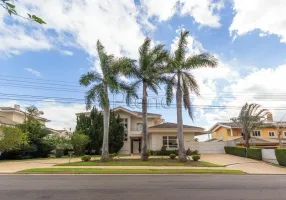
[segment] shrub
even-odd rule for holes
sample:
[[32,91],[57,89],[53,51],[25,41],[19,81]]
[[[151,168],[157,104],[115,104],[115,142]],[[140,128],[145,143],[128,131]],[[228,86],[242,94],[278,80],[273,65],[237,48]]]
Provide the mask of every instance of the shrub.
[[258,160],[262,160],[262,150],[259,148],[251,148],[247,149],[247,157],[253,159]]
[[80,159],[84,162],[87,162],[91,160],[91,156],[87,155],[85,155]]
[[193,161],[197,162],[198,161],[200,160],[200,156],[198,155],[193,155],[192,157]]
[[225,146],[224,148],[226,153],[229,154],[238,156],[242,157],[246,157],[246,148],[244,147],[235,147]]
[[278,163],[283,166],[286,166],[286,148],[277,148],[276,150],[275,148],[275,153]]
[[190,156],[192,153],[192,152],[189,147],[186,152],[186,155]]
[[61,158],[63,155],[63,150],[61,149],[56,149],[56,154],[55,152],[56,158]]
[[90,141],[88,136],[79,132],[75,132],[71,139],[71,143],[72,143],[75,154],[75,155],[79,155],[77,156],[83,155],[85,148],[89,142]]
[[148,157],[152,156],[153,155],[153,151],[149,149],[148,152]]
[[175,159],[176,157],[176,155],[175,154],[171,154],[169,155],[170,159]]

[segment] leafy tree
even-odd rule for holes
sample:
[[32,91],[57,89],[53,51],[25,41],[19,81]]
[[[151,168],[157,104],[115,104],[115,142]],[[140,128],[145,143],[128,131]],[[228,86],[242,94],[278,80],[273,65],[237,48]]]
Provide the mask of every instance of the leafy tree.
[[15,127],[4,126],[0,126],[0,150],[1,152],[5,151],[20,150],[24,146],[28,144],[28,139],[27,134],[20,129]]
[[33,121],[27,121],[22,124],[19,124],[18,127],[19,128],[27,133],[29,141],[29,148],[25,149],[24,150],[28,152],[34,157],[47,157],[54,148],[54,144],[50,141],[45,140],[45,139],[48,135],[52,134],[50,130],[40,123],[40,122],[32,120]]
[[[102,144],[103,132],[103,116],[101,112],[100,112],[94,107],[91,111],[90,116],[87,116],[83,114],[77,117],[77,120],[76,131],[79,131],[84,134],[89,136],[90,140],[89,144],[86,146],[90,153],[94,149],[96,154],[100,153]],[[120,150],[124,143],[124,128],[120,116],[115,116],[115,115],[111,110],[110,117],[109,140],[109,145],[110,153],[116,153]]]
[[141,159],[143,161],[148,161],[147,140],[147,95],[148,97],[147,89],[151,90],[156,94],[158,94],[159,85],[165,80],[161,73],[165,71],[165,65],[168,58],[168,51],[164,49],[164,44],[159,44],[152,48],[151,47],[151,38],[146,38],[144,42],[139,49],[139,55],[138,66],[132,65],[125,65],[126,68],[121,69],[124,74],[136,80],[133,85],[134,88],[137,88],[142,85],[143,86],[142,109],[143,133],[143,141]]
[[0,0],[0,6],[4,8],[10,15],[14,15],[28,20],[36,22],[40,24],[46,24],[45,21],[44,21],[40,18],[35,15],[27,13],[28,17],[24,17],[24,16],[18,14],[16,10],[16,6],[13,4],[12,4],[10,0]]
[[248,149],[250,145],[249,141],[251,137],[251,133],[265,122],[267,118],[266,117],[269,112],[267,109],[262,109],[260,105],[254,103],[250,104],[246,103],[242,108],[240,112],[238,117],[230,119],[235,123],[240,127],[241,127],[241,132],[245,141],[245,145]]
[[214,68],[217,67],[218,63],[217,59],[213,56],[207,53],[204,53],[196,55],[192,55],[186,58],[187,48],[187,40],[189,32],[185,30],[181,32],[180,37],[177,48],[172,57],[171,55],[168,64],[168,72],[172,75],[168,82],[166,91],[167,101],[167,105],[171,104],[173,97],[173,87],[177,88],[176,89],[176,97],[177,115],[178,137],[179,149],[178,154],[179,160],[183,162],[187,161],[184,144],[183,133],[183,128],[182,107],[184,104],[184,108],[188,110],[189,115],[193,121],[193,115],[190,97],[190,93],[194,93],[199,96],[199,87],[195,77],[191,74],[190,70],[199,68],[204,67],[210,67]]
[[120,116],[116,116],[114,112],[111,112],[110,116],[110,122],[109,139],[109,145],[110,153],[118,153],[124,144],[124,127],[122,123],[122,118],[121,120]]
[[72,144],[74,149],[75,155],[83,155],[85,149],[87,144],[89,143],[89,137],[81,132],[80,131],[76,131],[73,136],[72,135],[71,142]]
[[119,80],[119,68],[126,65],[132,65],[133,61],[127,58],[121,58],[117,59],[112,55],[108,55],[105,51],[104,46],[98,40],[97,45],[98,59],[99,57],[100,65],[103,74],[96,72],[90,72],[84,75],[80,79],[80,84],[87,87],[92,85],[90,89],[86,93],[85,97],[86,101],[86,108],[90,110],[92,103],[97,102],[103,111],[104,121],[104,130],[102,147],[102,151],[101,162],[109,161],[108,137],[109,129],[110,113],[109,92],[116,93],[120,91],[126,92],[127,96],[126,100],[129,104],[130,97],[136,95],[134,89],[130,87],[124,82]]
[[77,117],[77,120],[76,131],[80,131],[84,134],[89,136],[90,140],[89,145],[88,143],[87,148],[90,153],[91,153],[94,149],[96,154],[100,154],[101,149],[102,145],[103,133],[103,116],[101,112],[100,112],[94,107],[91,111],[90,116],[87,116],[83,114]]

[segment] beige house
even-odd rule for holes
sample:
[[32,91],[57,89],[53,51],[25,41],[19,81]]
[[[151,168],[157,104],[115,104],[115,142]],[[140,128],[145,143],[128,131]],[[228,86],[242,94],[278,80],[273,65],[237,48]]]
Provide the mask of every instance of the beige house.
[[[156,151],[161,149],[163,145],[167,147],[167,150],[174,150],[178,148],[177,135],[177,123],[164,123],[164,120],[160,114],[148,113],[147,116],[148,136],[148,140],[147,145],[148,149]],[[140,112],[130,110],[120,106],[114,109],[114,112],[122,118],[125,129],[125,133],[124,144],[119,153],[126,154],[136,154],[141,152],[142,136],[142,127],[143,123],[142,118],[142,113]],[[204,129],[199,127],[191,126],[184,125],[184,134],[185,148],[195,149],[193,144],[195,143],[194,138],[195,136],[203,134]],[[85,112],[84,114],[89,115],[89,112]]]
[[[21,110],[19,105],[14,105],[14,107],[0,107],[0,125],[5,125],[14,126],[14,125],[23,123],[25,121],[26,115],[25,111],[23,111]],[[50,121],[46,119],[41,117],[38,117],[39,121],[44,124],[47,122],[49,122]]]

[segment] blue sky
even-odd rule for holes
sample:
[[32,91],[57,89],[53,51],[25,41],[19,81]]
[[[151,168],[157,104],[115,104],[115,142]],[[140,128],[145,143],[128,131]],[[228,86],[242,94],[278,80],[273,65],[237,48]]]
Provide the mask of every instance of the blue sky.
[[[15,2],[18,12],[24,15],[28,12],[41,16],[48,24],[41,26],[16,17],[9,17],[4,10],[0,10],[0,91],[1,95],[0,105],[11,106],[16,103],[22,106],[36,105],[45,112],[45,116],[53,121],[47,126],[54,128],[74,128],[75,122],[75,117],[74,113],[84,111],[84,93],[85,89],[79,86],[78,80],[81,75],[89,71],[98,69],[97,55],[95,48],[96,40],[100,39],[108,51],[118,56],[128,56],[135,59],[138,57],[138,49],[146,36],[151,37],[155,43],[163,42],[170,51],[174,50],[179,30],[183,28],[190,31],[189,44],[189,55],[195,53],[208,52],[216,56],[219,61],[219,67],[215,69],[206,69],[196,70],[192,72],[198,80],[201,90],[201,96],[192,98],[196,117],[193,123],[184,111],[184,123],[208,128],[216,122],[228,120],[237,115],[240,107],[246,102],[256,102],[271,110],[277,120],[285,113],[286,83],[285,73],[286,69],[285,45],[286,27],[284,12],[286,3],[278,0],[268,0],[264,1],[254,0],[250,2],[245,0],[136,0],[101,1],[97,0],[82,1],[72,0],[56,0],[44,1],[22,0]],[[150,108],[150,112],[160,113],[168,122],[176,122],[176,111],[173,105],[171,109],[157,108]],[[165,98],[162,90],[157,99]]]

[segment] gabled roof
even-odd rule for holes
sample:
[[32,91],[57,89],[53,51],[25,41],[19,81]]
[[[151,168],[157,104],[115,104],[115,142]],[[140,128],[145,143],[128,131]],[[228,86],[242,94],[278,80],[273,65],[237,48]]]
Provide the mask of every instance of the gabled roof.
[[[173,123],[168,122],[164,123],[157,125],[149,127],[147,128],[177,128],[177,123]],[[198,128],[202,129],[204,128],[194,126],[184,125],[183,124],[183,128]]]
[[[115,111],[113,112],[122,111],[128,113],[131,115],[135,116],[136,117],[140,117],[142,116],[142,112],[134,111],[133,111],[121,106],[117,107],[111,110]],[[159,114],[151,113],[147,113],[147,116],[150,117],[161,117],[161,115]],[[90,110],[89,112],[86,112],[76,113],[77,116],[81,114],[89,115],[90,114]]]
[[[236,123],[232,122],[219,122],[217,123],[208,130],[210,131],[214,131],[221,127],[230,128],[241,128],[241,126],[238,126]],[[261,128],[266,127],[271,128],[275,128],[277,126],[277,122],[264,122],[266,123],[262,123],[264,124],[259,127]],[[283,127],[286,127],[286,122],[282,122],[278,124]]]

